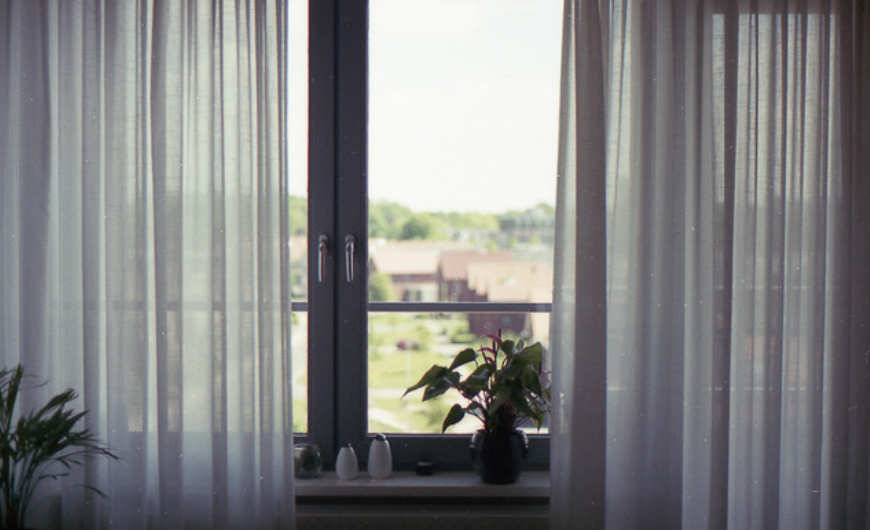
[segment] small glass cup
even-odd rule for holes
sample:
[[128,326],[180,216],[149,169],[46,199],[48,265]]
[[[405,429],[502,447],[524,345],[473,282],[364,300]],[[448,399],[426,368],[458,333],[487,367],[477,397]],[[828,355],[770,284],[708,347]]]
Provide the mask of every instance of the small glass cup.
[[296,478],[303,479],[311,479],[320,477],[323,466],[323,460],[321,452],[317,444],[309,443],[294,444],[294,474]]

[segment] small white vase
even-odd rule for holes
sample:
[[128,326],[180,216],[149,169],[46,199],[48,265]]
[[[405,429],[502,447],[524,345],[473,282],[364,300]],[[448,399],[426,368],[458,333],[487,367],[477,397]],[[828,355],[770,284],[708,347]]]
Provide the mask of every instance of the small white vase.
[[352,480],[357,476],[358,470],[358,461],[354,449],[350,443],[346,447],[342,447],[338,455],[336,462],[336,474],[339,479],[346,480]]
[[392,457],[390,447],[385,435],[377,434],[370,447],[368,462],[368,471],[370,476],[375,479],[381,479],[389,477],[392,471]]

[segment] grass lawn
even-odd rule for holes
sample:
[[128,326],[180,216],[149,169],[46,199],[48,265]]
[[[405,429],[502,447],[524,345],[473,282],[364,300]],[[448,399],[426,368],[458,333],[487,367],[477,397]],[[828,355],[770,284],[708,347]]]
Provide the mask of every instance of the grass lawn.
[[470,347],[471,343],[454,343],[452,339],[467,330],[467,321],[463,315],[424,315],[394,313],[370,315],[369,382],[369,429],[374,432],[440,433],[442,421],[450,407],[460,399],[453,391],[428,402],[422,402],[422,391],[414,392],[402,399],[405,389],[417,382],[433,364],[448,365],[458,351]]
[[[422,402],[422,390],[402,398],[405,389],[417,382],[433,364],[448,365],[456,354],[466,348],[480,346],[476,339],[468,334],[467,317],[455,314],[443,315],[398,313],[371,313],[369,317],[369,431],[392,433],[440,433],[442,421],[450,407],[461,399],[453,391],[428,402]],[[304,431],[307,423],[307,400],[298,397],[293,403],[294,428],[299,432]],[[479,427],[473,419],[451,428],[449,432],[472,432]],[[294,379],[298,396],[302,395],[303,373],[296,373]]]

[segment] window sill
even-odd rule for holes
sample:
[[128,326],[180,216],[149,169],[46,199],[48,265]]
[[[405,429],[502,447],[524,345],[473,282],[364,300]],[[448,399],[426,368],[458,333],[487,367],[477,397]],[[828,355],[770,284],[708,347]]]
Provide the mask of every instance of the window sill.
[[525,471],[516,483],[505,485],[491,485],[482,483],[477,474],[462,472],[445,472],[427,476],[419,476],[412,472],[396,472],[387,479],[374,480],[362,473],[354,480],[339,480],[333,472],[325,472],[321,478],[311,479],[296,479],[295,486],[297,501],[301,503],[312,502],[327,502],[331,499],[344,501],[365,499],[369,500],[380,499],[387,501],[401,499],[405,502],[421,500],[444,502],[455,501],[471,502],[514,501],[538,504],[548,504],[550,489],[549,472]]

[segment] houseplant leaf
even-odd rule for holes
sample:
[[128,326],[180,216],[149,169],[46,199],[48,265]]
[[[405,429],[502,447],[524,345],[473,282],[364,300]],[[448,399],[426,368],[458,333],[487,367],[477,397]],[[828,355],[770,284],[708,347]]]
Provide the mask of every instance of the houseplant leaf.
[[481,392],[485,387],[489,378],[495,370],[494,366],[488,363],[485,363],[476,368],[462,383],[463,391],[467,398],[472,398]]
[[457,368],[475,360],[477,357],[477,353],[473,349],[469,348],[464,350],[463,350],[458,353],[449,367],[449,370],[454,370]]
[[441,377],[426,386],[424,390],[423,401],[427,401],[433,398],[441,395],[452,388],[458,387],[460,382],[460,373],[446,370]]
[[433,365],[421,378],[417,383],[406,389],[403,396],[420,388],[430,385],[444,376],[448,369],[442,366]]
[[[434,365],[419,380],[405,391],[405,395],[423,387],[423,402],[444,394],[451,389],[456,389],[467,402],[463,405],[458,403],[450,408],[442,424],[442,431],[462,420],[465,415],[471,414],[483,422],[485,432],[509,432],[527,418],[540,429],[548,407],[550,394],[540,376],[544,350],[540,342],[529,345],[522,341],[503,340],[500,335],[487,335],[491,342],[480,347],[477,352],[467,348],[460,351],[453,359],[449,367]],[[472,362],[477,363],[476,368],[463,379],[457,369]]]
[[442,433],[444,433],[448,427],[455,424],[459,422],[464,418],[465,414],[465,410],[458,404],[454,404],[448,412],[442,424]]
[[[25,518],[31,501],[38,485],[45,480],[53,480],[69,475],[67,470],[83,464],[85,457],[103,456],[118,459],[89,429],[77,427],[87,412],[75,412],[67,407],[77,397],[74,391],[69,389],[53,396],[41,407],[19,415],[18,419],[13,423],[15,405],[18,401],[24,371],[20,364],[14,369],[0,369],[0,529],[24,528]],[[86,484],[85,488],[103,494],[97,489]]]

